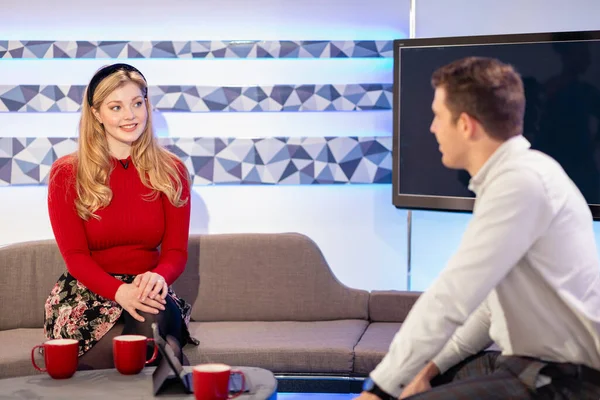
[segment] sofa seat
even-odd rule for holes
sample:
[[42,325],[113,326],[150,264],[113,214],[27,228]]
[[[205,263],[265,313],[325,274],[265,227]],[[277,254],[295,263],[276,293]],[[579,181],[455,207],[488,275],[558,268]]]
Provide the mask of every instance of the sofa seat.
[[355,354],[354,373],[358,375],[366,375],[372,371],[379,363],[387,352],[393,338],[403,324],[391,322],[374,322],[369,325],[364,334],[354,349]]
[[[34,346],[41,344],[46,340],[42,328],[21,328],[9,330],[0,331],[0,378],[6,378],[37,374],[39,372],[33,368],[31,361],[31,351]],[[42,355],[37,355],[36,360],[39,366],[43,366],[44,364]]]
[[341,374],[348,375],[352,373],[354,357],[353,351],[368,325],[368,320],[337,320],[333,321],[317,321],[305,322],[283,321],[258,322],[252,321],[228,322],[190,322],[190,333],[201,342],[199,346],[185,346],[184,351],[192,365],[200,363],[217,362],[240,366],[252,366],[266,368],[275,373],[296,373]]

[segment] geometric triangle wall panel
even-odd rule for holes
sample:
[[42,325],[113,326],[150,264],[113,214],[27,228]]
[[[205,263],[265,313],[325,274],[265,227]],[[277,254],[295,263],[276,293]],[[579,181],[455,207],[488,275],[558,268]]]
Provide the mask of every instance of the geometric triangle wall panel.
[[[353,111],[390,110],[392,103],[392,84],[370,83],[372,84],[332,84],[274,85],[223,87],[203,86],[185,86],[177,85],[149,87],[149,98],[154,109],[166,112],[252,112]],[[0,112],[76,112],[80,111],[85,85],[0,85]]]
[[130,59],[153,58],[164,59],[183,58],[208,59],[223,58],[246,59],[257,58],[390,58],[393,54],[393,41],[360,41],[291,41],[287,40],[221,41],[46,41],[0,40],[0,59]]
[[[391,183],[392,165],[392,136],[387,136],[373,137],[275,137],[250,139],[244,138],[221,138],[207,137],[185,138],[159,138],[159,142],[182,160],[188,169],[195,185],[250,184],[256,185],[315,184],[356,184]],[[77,150],[77,138],[0,138],[0,186],[17,185],[46,184],[51,165],[58,158]]]

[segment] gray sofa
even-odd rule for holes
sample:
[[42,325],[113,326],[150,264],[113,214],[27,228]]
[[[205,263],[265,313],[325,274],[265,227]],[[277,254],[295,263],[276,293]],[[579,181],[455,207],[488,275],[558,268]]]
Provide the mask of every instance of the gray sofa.
[[[335,278],[317,245],[305,235],[290,233],[277,234],[220,234],[194,235],[190,237],[188,262],[185,272],[174,285],[175,291],[193,305],[191,329],[192,335],[200,340],[200,346],[185,346],[184,351],[192,364],[207,362],[222,362],[233,365],[264,367],[280,375],[356,377],[366,376],[381,359],[419,294],[414,292],[369,292],[346,287]],[[0,284],[0,378],[36,374],[30,362],[30,349],[43,341],[43,305],[53,285],[65,267],[54,241],[48,240],[11,245],[0,248],[0,266],[3,278]]]

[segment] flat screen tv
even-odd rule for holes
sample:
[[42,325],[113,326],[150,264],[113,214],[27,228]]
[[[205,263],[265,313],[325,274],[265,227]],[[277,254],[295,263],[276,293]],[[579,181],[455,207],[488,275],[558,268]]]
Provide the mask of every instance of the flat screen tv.
[[523,79],[526,99],[524,135],[532,144],[532,148],[546,153],[558,161],[583,194],[591,208],[594,219],[600,219],[600,31],[569,32],[439,38],[403,39],[394,41],[393,172],[393,203],[397,208],[472,212],[474,194],[468,189],[469,175],[466,171],[450,170],[443,166],[435,138],[429,129],[433,117],[431,106],[434,91],[430,83],[431,75],[438,67],[467,56],[493,57],[514,66]]

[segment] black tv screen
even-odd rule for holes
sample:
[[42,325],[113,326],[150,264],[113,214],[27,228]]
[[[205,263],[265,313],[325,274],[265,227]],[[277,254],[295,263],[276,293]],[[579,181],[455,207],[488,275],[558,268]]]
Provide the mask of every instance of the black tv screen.
[[463,57],[474,56],[492,57],[514,66],[523,79],[526,99],[526,108],[523,134],[531,143],[533,148],[544,152],[558,161],[581,191],[589,204],[595,219],[600,218],[600,31],[551,33],[394,40],[394,86],[393,203],[398,208],[455,211],[472,211],[475,196],[468,188],[470,176],[466,171],[450,170],[443,166],[435,138],[429,129],[433,117],[431,106],[434,91],[430,82],[432,73],[441,66]]

